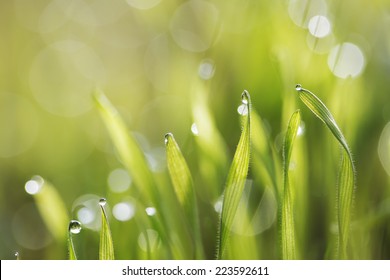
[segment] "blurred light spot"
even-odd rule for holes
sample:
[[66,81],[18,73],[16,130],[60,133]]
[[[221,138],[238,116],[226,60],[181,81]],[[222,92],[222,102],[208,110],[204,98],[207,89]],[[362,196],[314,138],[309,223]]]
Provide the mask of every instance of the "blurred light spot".
[[155,251],[158,247],[160,243],[160,239],[158,234],[157,231],[151,229],[147,229],[146,231],[146,235],[145,233],[141,233],[138,238],[138,244],[142,250],[146,252],[151,251],[151,252]]
[[191,131],[193,134],[193,135],[197,136],[199,135],[199,131],[197,126],[196,123],[193,123],[191,126]]
[[388,122],[384,128],[379,139],[378,149],[378,153],[380,161],[383,167],[389,176],[390,176],[390,122]]
[[251,180],[247,180],[245,188],[239,204],[236,217],[243,217],[239,219],[235,219],[233,225],[232,229],[235,233],[248,236],[260,234],[271,227],[275,223],[277,215],[277,203],[275,195],[273,191],[266,187],[263,193],[261,200],[254,205],[255,207],[251,206],[253,203],[251,193],[251,188],[253,188]]
[[147,161],[150,168],[153,172],[162,172],[165,170],[166,166],[166,153],[165,148],[158,147],[150,150],[149,152],[145,153],[145,156]]
[[145,210],[146,214],[149,216],[154,216],[156,213],[156,209],[153,207],[147,207]]
[[223,201],[223,196],[221,196],[214,204],[214,209],[217,213],[221,214],[222,213]]
[[14,214],[12,221],[12,234],[18,244],[23,247],[32,250],[36,250],[44,248],[52,242],[53,238],[48,231],[46,226],[43,221],[34,203],[25,205]]
[[289,166],[289,170],[290,170],[292,171],[296,169],[297,165],[297,163],[296,162],[291,160]]
[[154,7],[160,3],[162,1],[160,0],[126,0],[127,3],[131,6],[138,9],[143,10],[149,9]]
[[191,0],[184,3],[176,9],[176,10],[171,21],[170,27],[171,33],[176,43],[183,49],[194,52],[202,52],[208,49],[213,43],[218,26],[218,21],[219,13],[216,7],[211,2],[200,0]]
[[95,216],[96,213],[90,209],[86,207],[81,207],[77,212],[77,216],[81,223],[84,224],[89,224],[93,222],[95,218],[96,214]]
[[115,205],[114,204],[113,211],[113,215],[117,220],[122,221],[127,221],[134,217],[135,212],[135,208],[133,204],[129,202],[122,202]]
[[331,26],[329,21],[327,17],[318,15],[311,18],[308,24],[308,27],[309,31],[313,36],[318,38],[322,38],[330,34],[331,30]]
[[115,192],[116,193],[120,193],[125,191],[128,190],[132,181],[130,176],[128,172],[123,169],[119,168],[112,171],[111,171],[108,177],[108,185],[111,191]]
[[346,42],[336,46],[332,49],[328,57],[328,66],[335,76],[342,78],[355,77],[362,73],[365,65],[365,58],[360,48],[354,44]]
[[305,124],[302,120],[298,128],[297,132],[297,136],[302,136],[305,132]]
[[199,75],[202,79],[207,80],[211,79],[214,75],[215,67],[214,69],[214,64],[212,60],[203,60],[200,64],[198,69],[198,73]]
[[92,49],[80,42],[69,40],[58,42],[50,45],[39,53],[35,58],[30,69],[30,84],[34,97],[43,108],[56,115],[71,117],[86,113],[91,107],[91,90],[98,84],[104,83],[105,77],[105,69],[100,59]]
[[25,190],[28,194],[33,195],[39,193],[44,183],[44,181],[42,177],[38,176],[34,176],[31,180],[27,181],[25,185]]
[[242,104],[238,106],[237,111],[240,115],[244,116],[248,114],[248,105],[246,104]]
[[317,15],[325,15],[327,12],[327,3],[323,0],[289,0],[288,12],[290,17],[296,25],[304,28],[308,27],[309,20],[313,17]]
[[1,133],[0,142],[0,158],[9,158],[21,154],[31,148],[37,138],[39,130],[39,120],[36,111],[30,102],[22,96],[15,94],[0,92],[0,129]]
[[81,196],[74,201],[72,207],[72,212],[75,212],[79,221],[82,223],[84,228],[86,228],[97,231],[101,228],[101,219],[99,202],[100,198],[99,196],[91,194],[87,194],[82,196]]

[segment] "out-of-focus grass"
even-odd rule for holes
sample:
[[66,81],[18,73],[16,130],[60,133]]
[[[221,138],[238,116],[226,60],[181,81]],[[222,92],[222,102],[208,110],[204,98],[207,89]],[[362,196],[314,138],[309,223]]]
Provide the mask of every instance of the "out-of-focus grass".
[[[22,259],[68,259],[65,241],[69,218],[81,220],[84,230],[73,239],[78,259],[98,258],[100,219],[96,197],[107,197],[110,206],[107,210],[117,259],[140,258],[192,258],[195,251],[192,234],[186,226],[186,218],[177,199],[167,170],[163,138],[165,132],[173,132],[193,178],[205,258],[215,258],[221,196],[240,133],[237,111],[237,93],[246,88],[252,95],[252,146],[250,166],[238,212],[243,219],[233,224],[226,257],[275,259],[281,257],[278,228],[281,220],[276,214],[283,185],[282,150],[284,136],[290,116],[300,106],[291,88],[299,81],[314,91],[327,105],[347,139],[355,160],[357,185],[348,242],[348,259],[388,259],[390,255],[389,192],[390,157],[389,142],[390,99],[388,92],[389,55],[389,2],[383,0],[360,3],[350,0],[340,2],[324,1],[234,1],[227,5],[225,1],[159,1],[156,6],[140,10],[124,1],[116,1],[108,6],[100,0],[90,4],[84,1],[14,0],[0,2],[0,34],[4,42],[0,49],[0,259],[12,259],[18,250]],[[296,189],[296,239],[303,259],[331,258],[337,241],[336,194],[337,171],[339,166],[339,146],[319,122],[302,108],[302,120],[291,157],[290,178]],[[137,143],[142,162],[131,167],[115,146],[111,140],[89,93],[97,86],[102,88],[122,119],[122,127]],[[55,230],[35,202],[23,189],[27,181],[36,173],[49,182],[63,202],[66,217]],[[311,20],[316,15],[326,16],[330,23],[330,34],[320,37],[319,19]],[[361,51],[351,62],[348,58],[357,49],[346,43],[351,43]],[[152,191],[149,182],[153,178],[157,186]],[[171,225],[168,238],[166,224]]]

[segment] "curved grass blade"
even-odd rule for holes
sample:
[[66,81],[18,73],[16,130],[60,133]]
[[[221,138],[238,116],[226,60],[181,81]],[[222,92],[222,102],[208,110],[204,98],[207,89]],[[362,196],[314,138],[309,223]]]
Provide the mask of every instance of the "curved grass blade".
[[114,251],[113,242],[109,225],[106,212],[104,207],[106,203],[106,201],[103,197],[99,202],[100,207],[102,216],[102,222],[100,236],[99,256],[99,260],[114,260]]
[[38,185],[40,190],[36,193],[33,196],[41,216],[47,227],[55,239],[62,242],[66,240],[66,235],[64,229],[66,227],[69,220],[67,210],[65,204],[62,199],[60,195],[53,185],[48,182],[39,176],[35,176],[28,182],[32,182]]
[[77,260],[76,252],[75,251],[72,237],[74,233],[75,234],[78,234],[81,230],[81,224],[79,221],[75,220],[71,220],[69,224],[68,231],[68,244],[69,260]]
[[100,112],[102,118],[108,130],[115,147],[124,165],[131,174],[135,184],[145,196],[153,201],[153,203],[158,203],[159,199],[157,187],[144,155],[137,142],[131,133],[127,128],[124,122],[117,111],[101,90],[96,90],[94,93],[94,97]]
[[251,104],[249,92],[245,91],[242,94],[242,102],[248,109],[246,114],[242,114],[243,129],[240,138],[227,178],[223,201],[222,208],[219,235],[217,257],[218,259],[222,259],[226,249],[228,239],[233,223],[245,184],[246,179],[249,167],[250,153],[250,120]]
[[176,194],[180,203],[184,210],[187,218],[189,219],[189,224],[194,235],[196,259],[202,259],[204,256],[203,249],[201,241],[201,237],[197,206],[195,192],[192,177],[186,161],[172,133],[167,133],[165,137],[167,164],[170,175],[174,188]]
[[282,202],[282,213],[281,217],[282,221],[281,225],[282,229],[281,231],[282,243],[282,253],[283,259],[287,259],[292,260],[297,258],[296,250],[296,246],[295,231],[294,222],[293,189],[290,183],[289,174],[289,169],[292,150],[293,146],[298,130],[299,124],[301,119],[299,110],[294,112],[290,119],[285,138],[283,149],[283,154],[284,190]]
[[325,123],[328,128],[343,148],[340,172],[338,182],[337,204],[338,232],[338,258],[343,259],[347,258],[347,246],[349,235],[352,206],[354,197],[355,179],[355,169],[352,158],[352,155],[345,138],[327,107],[323,104],[321,100],[308,90],[304,89],[301,85],[297,85],[296,89],[301,100],[321,121]]

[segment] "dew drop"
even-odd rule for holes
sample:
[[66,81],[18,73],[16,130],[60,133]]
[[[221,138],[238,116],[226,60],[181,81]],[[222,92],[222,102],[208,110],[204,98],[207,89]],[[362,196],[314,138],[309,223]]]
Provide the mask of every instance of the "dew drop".
[[69,230],[72,234],[76,234],[80,233],[81,229],[82,229],[81,224],[79,221],[75,220],[71,220],[69,224]]
[[156,209],[153,207],[148,207],[145,209],[145,213],[146,212],[148,216],[154,216],[156,213]]
[[17,260],[21,259],[20,258],[19,252],[17,250],[14,254],[14,255],[16,259]]
[[168,144],[170,136],[171,137],[173,137],[173,134],[171,133],[166,133],[168,134],[165,134],[164,138],[164,142],[166,146]]
[[105,198],[101,198],[99,201],[99,205],[103,207],[104,206],[105,206],[107,202]]
[[297,84],[295,87],[296,91],[301,91],[302,89],[302,88],[301,84]]
[[244,116],[248,114],[248,105],[246,104],[242,104],[238,106],[237,111],[240,115]]
[[196,123],[193,123],[191,126],[191,131],[193,134],[193,135],[197,136],[199,135],[199,131],[197,126]]
[[242,104],[248,105],[249,104],[250,96],[248,91],[246,90],[244,90],[242,94]]

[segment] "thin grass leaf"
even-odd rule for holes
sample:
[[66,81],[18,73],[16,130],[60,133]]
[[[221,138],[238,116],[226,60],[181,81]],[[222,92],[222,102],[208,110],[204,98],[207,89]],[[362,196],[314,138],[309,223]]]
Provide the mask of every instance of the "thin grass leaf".
[[289,175],[289,169],[292,150],[293,146],[298,130],[301,118],[299,110],[294,112],[290,119],[285,138],[283,149],[283,155],[284,189],[282,203],[282,213],[281,217],[282,221],[281,226],[282,248],[282,255],[283,259],[287,259],[291,260],[296,259],[297,256],[296,249],[295,228],[294,223],[293,188],[291,185]]
[[106,212],[104,207],[106,203],[105,199],[101,199],[99,203],[101,211],[102,221],[100,236],[99,256],[99,260],[114,260],[114,251],[113,242],[110,229]]
[[343,148],[342,155],[339,178],[338,180],[337,207],[338,229],[338,258],[343,259],[347,258],[347,246],[349,235],[351,219],[351,215],[354,196],[355,180],[355,168],[353,162],[351,153],[346,140],[329,110],[323,103],[321,100],[308,90],[304,89],[301,85],[297,85],[296,89],[301,100],[320,120],[326,124],[326,125]]
[[77,260],[76,254],[75,252],[74,245],[72,239],[71,234],[69,234],[68,241],[68,248],[69,260]]
[[195,141],[197,145],[197,151],[199,155],[199,169],[203,183],[199,186],[203,197],[208,199],[213,203],[216,201],[222,191],[223,184],[225,179],[221,174],[225,174],[228,167],[227,149],[226,144],[217,127],[211,111],[210,111],[208,98],[212,95],[208,87],[203,80],[199,80],[193,84],[191,97],[192,99],[192,112],[195,130],[193,132],[195,136]]
[[40,189],[37,193],[33,195],[36,204],[40,213],[40,214],[48,229],[57,241],[61,241],[62,242],[66,240],[66,235],[64,230],[67,226],[69,220],[67,210],[65,204],[62,199],[60,195],[53,185],[48,182],[39,176],[35,176],[30,180],[39,185]]
[[94,97],[99,111],[121,160],[133,178],[135,184],[146,197],[154,203],[158,203],[159,199],[157,188],[151,172],[148,165],[143,152],[133,135],[127,128],[123,120],[117,111],[101,90],[96,90],[94,93]]
[[250,120],[251,104],[249,92],[244,91],[242,95],[242,103],[247,106],[247,110],[242,110],[242,117],[243,129],[240,138],[227,178],[223,201],[222,208],[219,235],[217,257],[218,259],[222,259],[227,247],[227,243],[240,200],[242,195],[249,167],[250,155]]
[[198,214],[195,192],[192,177],[186,161],[172,133],[167,133],[165,136],[166,151],[167,165],[174,189],[179,201],[185,212],[186,216],[189,220],[190,227],[194,237],[194,245],[196,252],[196,258],[201,260],[204,256],[203,249],[201,241],[201,237]]
[[75,220],[71,220],[69,224],[68,231],[68,246],[69,260],[77,260],[77,258],[75,250],[72,236],[74,235],[72,234],[78,234],[81,230],[81,224],[79,221]]

